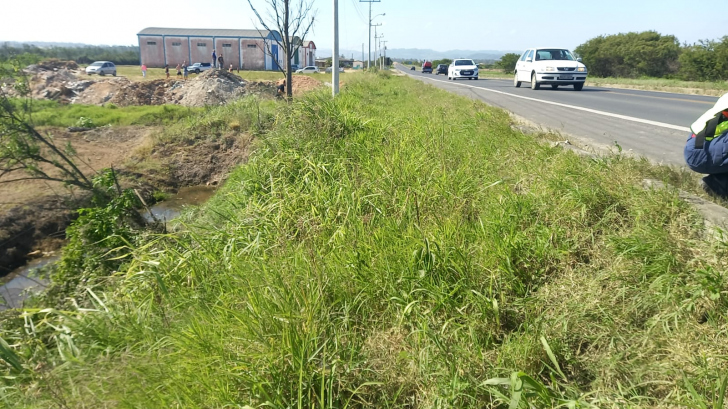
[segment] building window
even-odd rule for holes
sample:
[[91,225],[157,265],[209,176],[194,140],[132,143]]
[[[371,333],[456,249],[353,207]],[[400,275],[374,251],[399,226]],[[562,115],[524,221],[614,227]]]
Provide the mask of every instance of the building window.
[[197,43],[197,46],[200,47],[206,47],[207,44],[205,43]]
[[181,46],[181,43],[179,42],[174,42],[173,41],[172,46]]
[[221,46],[223,46],[223,48],[231,48],[232,46],[233,45],[229,43],[225,43]]
[[147,45],[153,46],[157,44],[156,43],[155,41],[147,41]]
[[254,44],[249,44],[248,43],[247,48],[256,48],[258,47]]

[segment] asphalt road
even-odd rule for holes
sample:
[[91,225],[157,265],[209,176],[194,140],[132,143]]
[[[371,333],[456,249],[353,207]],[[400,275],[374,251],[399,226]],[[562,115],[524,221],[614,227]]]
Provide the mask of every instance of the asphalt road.
[[412,71],[396,65],[405,73],[415,78],[452,92],[468,96],[505,109],[545,129],[563,134],[564,139],[576,140],[597,149],[614,147],[616,142],[625,150],[659,163],[684,165],[683,148],[689,135],[689,127],[697,118],[714,105],[718,98],[714,97],[584,86],[583,91],[574,91],[572,86],[565,86],[553,91],[549,85],[536,91],[530,89],[530,83],[523,83],[520,88],[514,87],[512,80],[485,79],[448,81],[446,75],[423,74],[419,71]]

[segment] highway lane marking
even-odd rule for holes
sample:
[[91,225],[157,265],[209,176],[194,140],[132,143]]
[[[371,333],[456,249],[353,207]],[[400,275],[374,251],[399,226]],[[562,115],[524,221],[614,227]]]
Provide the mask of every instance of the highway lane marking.
[[[630,93],[615,91],[611,91],[616,88],[597,86],[593,86],[589,86],[593,88],[598,88],[606,90],[605,92],[622,95],[633,96],[645,98],[651,98],[669,100],[677,101],[682,102],[690,102],[711,105],[711,106],[715,104],[715,102],[698,100],[676,98],[672,97],[665,97],[650,95],[643,95],[635,93]],[[490,81],[506,81],[512,84],[512,79],[491,78],[483,77]],[[645,92],[662,92],[662,91],[631,89],[632,91]]]
[[[468,88],[491,92],[531,101],[562,107],[619,119],[675,130],[685,132],[690,132],[690,128],[639,118],[618,114],[572,105],[518,95],[492,89],[463,84],[460,84],[455,81],[450,82],[448,81],[431,79],[432,81],[462,86]],[[422,76],[422,78],[428,78],[426,77]]]

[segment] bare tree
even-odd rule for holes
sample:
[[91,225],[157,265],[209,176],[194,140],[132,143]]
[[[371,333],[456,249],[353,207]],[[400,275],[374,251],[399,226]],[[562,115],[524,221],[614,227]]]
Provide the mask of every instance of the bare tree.
[[57,146],[51,134],[39,132],[32,124],[33,103],[28,79],[18,61],[9,63],[0,64],[0,183],[8,183],[26,180],[42,180],[59,182],[90,191],[94,190],[93,183],[81,170],[74,159],[77,155],[70,143],[65,146]]
[[[291,66],[293,57],[305,40],[315,21],[316,12],[312,10],[313,0],[264,0],[267,8],[267,13],[265,17],[254,7],[251,0],[247,0],[251,8],[257,17],[261,26],[268,31],[277,31],[281,34],[282,40],[275,39],[277,46],[285,52],[285,67],[281,67],[274,57],[274,62],[280,71],[286,75],[286,94],[289,100],[292,96],[292,73]],[[267,54],[274,55],[266,42]]]

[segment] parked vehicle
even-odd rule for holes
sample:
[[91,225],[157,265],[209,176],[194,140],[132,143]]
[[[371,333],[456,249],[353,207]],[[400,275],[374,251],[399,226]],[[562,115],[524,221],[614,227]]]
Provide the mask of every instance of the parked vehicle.
[[115,76],[117,72],[116,67],[113,62],[105,61],[96,61],[88,66],[85,70],[86,74],[90,75],[97,74],[102,76],[108,74]]
[[436,69],[436,75],[443,74],[447,74],[448,70],[448,65],[446,64],[439,64]]
[[195,63],[189,66],[188,67],[188,71],[193,72],[197,74],[201,73],[200,72],[208,70],[212,68],[211,63]]
[[543,85],[551,85],[552,89],[556,89],[561,85],[573,85],[574,89],[578,91],[582,90],[587,77],[587,67],[581,63],[581,58],[576,58],[568,49],[560,48],[532,48],[525,51],[517,63],[514,75],[514,86],[519,88],[522,82],[530,82],[532,90],[537,90]]
[[455,59],[448,68],[448,80],[455,80],[461,78],[466,78],[470,80],[474,79],[478,81],[479,75],[479,70],[477,64],[475,64],[473,60],[469,59]]
[[320,73],[318,67],[314,66],[307,66],[302,69],[297,70],[294,72],[299,73]]
[[300,69],[299,65],[294,63],[292,63],[291,65],[291,69],[294,73],[295,72]]
[[[328,67],[325,69],[325,73],[332,73],[332,67]],[[343,73],[344,72],[344,68],[343,67],[339,67],[339,72]]]
[[425,61],[422,65],[422,73],[432,73],[432,63],[429,61]]

